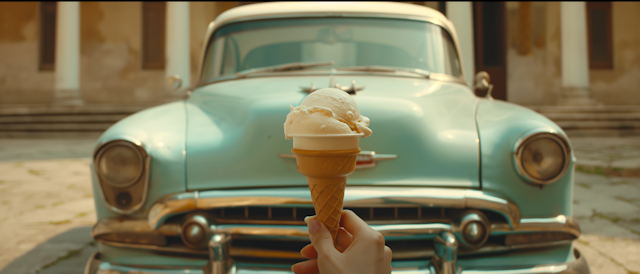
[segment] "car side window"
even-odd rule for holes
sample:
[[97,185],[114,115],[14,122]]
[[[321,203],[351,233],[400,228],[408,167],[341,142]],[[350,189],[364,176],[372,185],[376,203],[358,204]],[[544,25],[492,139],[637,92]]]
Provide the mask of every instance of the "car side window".
[[233,37],[228,37],[230,38],[225,39],[225,52],[223,56],[222,65],[222,74],[234,73],[238,71],[238,66],[240,62],[239,58],[240,60],[237,43]]

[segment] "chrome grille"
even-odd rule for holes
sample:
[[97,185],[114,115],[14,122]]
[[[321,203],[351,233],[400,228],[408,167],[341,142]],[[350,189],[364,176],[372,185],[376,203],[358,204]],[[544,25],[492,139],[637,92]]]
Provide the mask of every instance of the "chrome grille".
[[[315,215],[315,211],[313,207],[305,207],[293,206],[287,207],[279,206],[275,207],[265,206],[245,206],[241,207],[228,207],[212,209],[207,211],[219,224],[230,223],[251,223],[256,222],[264,224],[268,223],[275,224],[297,224],[302,223],[305,217]],[[463,209],[439,207],[344,207],[351,210],[364,220],[370,223],[393,222],[400,221],[404,223],[421,223],[430,222],[449,223],[452,217],[463,211]],[[491,221],[500,222],[506,222],[505,218],[499,214],[489,211],[483,211]]]

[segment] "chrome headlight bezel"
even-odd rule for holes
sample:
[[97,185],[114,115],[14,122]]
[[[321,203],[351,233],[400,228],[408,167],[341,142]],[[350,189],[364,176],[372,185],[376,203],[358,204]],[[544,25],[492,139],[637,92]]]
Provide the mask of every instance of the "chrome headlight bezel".
[[[103,201],[108,208],[112,211],[121,214],[132,214],[139,210],[146,201],[149,182],[150,158],[142,143],[132,138],[125,138],[112,140],[99,144],[93,154],[93,163],[92,163],[94,175],[98,182],[98,188]],[[125,146],[134,150],[142,160],[142,168],[140,172],[136,177],[126,184],[120,185],[109,183],[107,178],[100,171],[100,162],[101,158],[106,151],[115,146]],[[129,195],[132,205],[124,208],[118,207],[115,203],[118,195],[124,192]]]
[[[557,181],[564,176],[572,159],[571,151],[568,140],[556,131],[551,129],[534,129],[522,135],[515,144],[513,151],[513,161],[515,169],[519,176],[527,183],[539,186],[551,184]],[[557,143],[562,150],[564,161],[563,165],[559,173],[554,177],[545,180],[537,178],[528,174],[523,165],[522,157],[525,148],[534,141],[545,138],[551,140]]]
[[[95,168],[96,173],[100,178],[104,182],[114,187],[121,188],[125,188],[130,186],[138,182],[140,178],[143,174],[145,169],[145,154],[143,149],[136,145],[130,142],[122,140],[115,140],[107,143],[100,148],[94,158]],[[140,163],[140,169],[137,175],[127,182],[125,184],[113,182],[108,178],[107,174],[103,174],[101,170],[101,164],[106,152],[110,149],[118,146],[123,146],[133,150],[137,155],[139,159]]]

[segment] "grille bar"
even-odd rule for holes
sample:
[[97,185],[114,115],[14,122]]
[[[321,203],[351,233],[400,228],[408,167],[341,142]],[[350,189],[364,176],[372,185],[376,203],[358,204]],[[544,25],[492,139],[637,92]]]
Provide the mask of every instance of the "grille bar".
[[[285,207],[279,206],[275,207],[267,206],[245,206],[241,207],[228,207],[212,209],[207,211],[218,223],[236,223],[246,221],[256,221],[264,223],[264,221],[273,221],[274,224],[281,224],[284,222],[302,222],[306,216],[311,216],[315,215],[315,210],[311,207]],[[451,215],[447,215],[447,211],[461,211],[458,209],[447,209],[443,207],[349,207],[345,208],[351,210],[357,215],[365,221],[412,221],[416,222],[421,221],[445,221],[450,220]],[[498,215],[499,221],[506,221]]]

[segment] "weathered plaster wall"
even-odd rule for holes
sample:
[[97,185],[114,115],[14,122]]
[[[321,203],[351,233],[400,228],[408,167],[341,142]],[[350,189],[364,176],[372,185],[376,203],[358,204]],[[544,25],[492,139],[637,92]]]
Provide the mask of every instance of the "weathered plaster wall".
[[198,81],[197,76],[198,71],[201,64],[201,56],[206,32],[208,24],[215,19],[217,12],[217,3],[213,2],[190,2],[190,14],[191,18],[190,27],[191,70],[192,74],[191,83],[195,85]]
[[638,31],[640,8],[640,2],[612,2],[613,53],[613,69],[605,70],[590,70],[590,83],[593,96],[596,100],[607,105],[640,105],[640,31]]
[[[536,2],[531,3],[515,2],[507,2],[506,6],[507,26],[507,39],[508,43],[507,52],[507,97],[509,102],[525,105],[539,105],[554,104],[560,91],[559,20],[559,4]],[[524,11],[528,13],[529,19],[523,21]]]
[[82,2],[80,7],[81,57],[81,90],[83,98],[87,103],[116,104],[120,105],[137,104],[156,104],[165,101],[167,92],[164,82],[164,70],[142,70],[141,58],[142,4],[138,2]]
[[[174,93],[165,86],[165,75],[162,69],[142,69],[141,59],[142,35],[142,2],[80,2],[80,87],[82,96],[87,104],[128,105],[154,105],[179,98],[180,94]],[[33,104],[50,104],[53,98],[54,80],[54,71],[38,71],[39,45],[39,2],[0,2],[0,105]],[[204,37],[208,23],[214,20],[219,13],[235,6],[235,2],[190,2],[190,29],[192,84],[196,79]]]
[[53,96],[52,92],[54,81],[53,71],[39,71],[39,41],[38,10],[39,4],[35,2],[0,2],[0,104],[39,103],[46,103],[52,100]]
[[[533,106],[540,105],[556,105],[561,89],[561,65],[560,4],[556,2],[533,2],[531,8],[531,40],[532,46],[530,52],[523,52],[521,46],[522,41],[527,39],[519,29],[522,25],[520,14],[521,2],[506,2],[508,51],[507,56],[507,83],[508,101],[523,105]],[[640,14],[640,2],[612,2],[614,68],[607,70],[590,70],[590,82],[592,94],[595,100],[605,105],[640,105],[640,34],[637,30],[638,18],[636,14]]]

